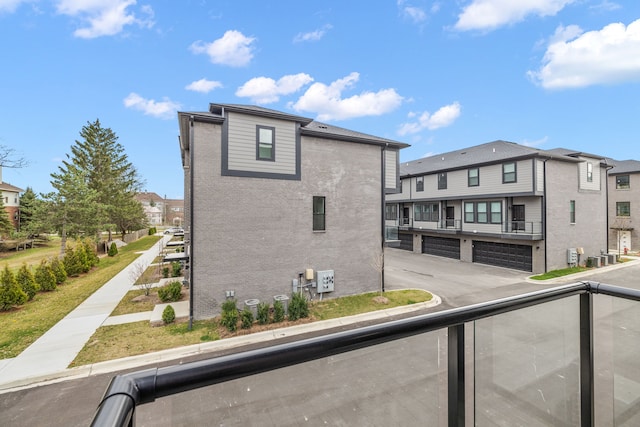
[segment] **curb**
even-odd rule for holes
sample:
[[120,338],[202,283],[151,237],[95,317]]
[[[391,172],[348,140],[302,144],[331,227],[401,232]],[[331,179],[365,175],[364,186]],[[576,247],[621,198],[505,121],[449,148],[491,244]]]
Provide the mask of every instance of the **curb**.
[[632,259],[630,261],[622,262],[618,262],[615,264],[611,264],[597,268],[593,268],[590,270],[559,277],[543,280],[538,280],[532,279],[530,275],[524,279],[529,283],[545,284],[556,284],[574,281],[579,278],[589,276],[623,268],[636,264],[640,262],[640,258],[635,257],[625,256]]
[[169,361],[191,356],[236,348],[283,338],[295,336],[317,331],[350,325],[360,322],[390,318],[394,316],[437,306],[441,304],[441,297],[431,293],[432,297],[430,301],[386,309],[345,317],[314,322],[261,332],[165,350],[92,364],[68,369],[59,372],[37,377],[27,377],[4,384],[0,384],[0,394],[8,393],[39,386],[52,384],[68,380],[88,377],[120,370],[130,369],[156,363]]

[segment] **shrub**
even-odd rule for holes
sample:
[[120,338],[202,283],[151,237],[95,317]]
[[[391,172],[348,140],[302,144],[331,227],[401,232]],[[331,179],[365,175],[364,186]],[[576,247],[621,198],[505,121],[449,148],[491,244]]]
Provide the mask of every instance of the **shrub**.
[[288,309],[289,312],[288,315],[289,320],[295,321],[301,318],[305,318],[309,316],[309,309],[307,300],[301,292],[293,292],[291,300]]
[[83,266],[79,257],[76,249],[72,247],[66,247],[65,254],[63,260],[64,267],[66,272],[68,276],[73,277],[80,275],[83,271]]
[[158,296],[162,302],[170,302],[179,301],[181,297],[182,293],[182,286],[180,282],[174,281],[158,289]]
[[82,241],[82,245],[85,251],[87,258],[87,263],[90,269],[98,265],[99,263],[99,259],[96,246],[90,239],[85,239]]
[[169,267],[166,267],[166,266],[162,268],[162,274],[163,278],[168,278],[169,276]]
[[168,324],[174,322],[175,320],[175,311],[171,305],[167,305],[163,311],[162,315],[162,319],[164,324]]
[[28,297],[26,293],[19,286],[15,276],[11,270],[10,271],[7,264],[0,275],[0,310],[8,310],[17,305],[22,305],[27,301]]
[[59,258],[55,257],[49,263],[51,269],[53,273],[57,284],[61,284],[65,282],[67,278],[67,273],[64,266],[63,262],[61,262]]
[[57,287],[55,275],[46,260],[43,259],[38,266],[35,271],[34,277],[36,282],[39,286],[42,291],[54,291]]
[[180,262],[176,261],[175,261],[171,263],[172,273],[172,277],[177,277],[181,276],[182,272],[182,266]]
[[117,244],[116,246],[115,242],[112,242],[108,250],[107,256],[113,257],[117,255],[118,253]]
[[231,332],[235,332],[237,330],[237,326],[239,315],[238,310],[236,304],[236,299],[226,299],[222,305],[222,311],[220,323],[221,325]]
[[40,290],[40,286],[36,282],[33,274],[24,262],[16,274],[16,279],[21,289],[26,293],[28,301],[32,300],[36,294]]
[[244,329],[250,329],[253,324],[254,318],[253,313],[250,309],[249,307],[245,307],[243,311],[240,314],[241,323],[241,327]]
[[279,323],[284,321],[285,317],[285,313],[284,306],[282,302],[278,300],[274,302],[273,307],[274,310],[273,315],[273,322],[275,323]]
[[264,325],[269,323],[269,313],[270,307],[268,303],[264,302],[260,302],[257,306],[257,321],[260,325]]

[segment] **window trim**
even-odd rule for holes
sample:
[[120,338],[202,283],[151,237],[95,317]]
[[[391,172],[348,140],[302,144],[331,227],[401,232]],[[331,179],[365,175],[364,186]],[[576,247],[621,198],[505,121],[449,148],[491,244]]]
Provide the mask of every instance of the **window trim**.
[[575,224],[576,222],[576,209],[575,200],[570,200],[569,203],[569,208],[570,224]]
[[[275,153],[276,149],[275,136],[276,131],[275,127],[271,126],[260,125],[256,125],[256,161],[275,161]],[[271,133],[271,154],[269,157],[261,156],[260,148],[261,142],[260,136],[261,130],[269,130]]]
[[416,177],[416,190],[417,192],[421,192],[424,191],[424,176],[418,176],[420,177]]
[[[503,211],[502,206],[502,202],[494,200],[490,201],[470,202],[464,202],[464,222],[467,223],[490,224],[494,225],[498,224],[502,224],[502,215]],[[484,211],[480,211],[479,206],[484,206]],[[499,209],[496,211],[492,210],[496,205]],[[497,215],[498,222],[493,219]],[[471,210],[468,210],[467,206],[471,207]]]
[[[326,231],[326,196],[313,196],[312,201],[312,211],[313,215],[312,222],[312,230],[315,232],[321,232]],[[322,199],[322,212],[316,212],[316,202]],[[321,229],[319,224],[317,225],[317,218],[322,218]]]
[[426,203],[418,203],[414,204],[414,221],[433,222],[439,222],[439,203]]
[[[626,218],[631,216],[630,201],[624,201],[620,202],[616,202],[616,216],[619,217],[624,217]],[[626,204],[626,214],[621,214],[620,206],[625,206]]]
[[[502,182],[503,184],[508,183],[516,183],[517,181],[517,162],[509,162],[507,163],[503,163],[502,166]],[[510,166],[508,165],[513,165],[513,171],[507,172],[505,171],[505,167]],[[513,179],[507,179],[507,177],[513,175]]]
[[[470,168],[472,169],[468,169],[468,187],[476,187],[480,185],[479,168]],[[472,176],[472,171],[475,171],[475,176]],[[473,179],[476,182],[472,182]]]
[[[630,175],[628,174],[625,174],[621,175],[616,175],[616,189],[630,189]],[[626,184],[620,184],[619,179],[621,177],[626,177]]]
[[591,162],[587,162],[587,166],[586,177],[587,182],[593,182],[593,163]]
[[387,203],[385,206],[385,219],[390,221],[394,221],[398,219],[398,204],[396,203]]

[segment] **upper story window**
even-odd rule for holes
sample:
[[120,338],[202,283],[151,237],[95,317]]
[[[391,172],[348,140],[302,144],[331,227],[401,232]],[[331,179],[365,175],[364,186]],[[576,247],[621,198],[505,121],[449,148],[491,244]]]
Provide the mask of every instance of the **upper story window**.
[[422,176],[416,178],[416,191],[424,191],[424,177]]
[[444,173],[439,173],[438,176],[438,189],[447,189],[447,174],[446,172]]
[[425,221],[436,222],[439,220],[438,209],[438,203],[419,203],[414,205],[414,217],[415,221]]
[[483,223],[500,224],[502,221],[502,203],[498,201],[493,201],[491,202],[465,202],[464,208],[465,212],[465,222],[470,223]]
[[616,178],[616,189],[629,189],[630,187],[630,179],[629,175],[617,175]]
[[517,170],[515,161],[510,163],[506,163],[502,165],[503,175],[503,183],[513,183],[517,182]]
[[325,218],[325,196],[313,196],[313,231],[325,231],[326,227]]
[[574,224],[576,221],[575,200],[570,200],[569,215],[570,213],[570,223]]
[[587,182],[593,182],[593,163],[589,162],[587,164]]
[[619,216],[626,216],[626,217],[630,216],[630,202],[616,202],[616,215]]
[[468,187],[480,186],[479,185],[479,169],[477,168],[473,168],[468,170]]
[[260,160],[275,161],[275,127],[256,125],[256,160]]

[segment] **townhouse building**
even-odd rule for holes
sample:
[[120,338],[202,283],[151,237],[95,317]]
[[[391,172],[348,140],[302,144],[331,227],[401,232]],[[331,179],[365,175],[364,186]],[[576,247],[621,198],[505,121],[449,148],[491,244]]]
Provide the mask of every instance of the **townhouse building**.
[[211,317],[219,313],[221,302],[232,296],[240,303],[257,300],[272,303],[275,297],[286,296],[304,286],[319,297],[342,296],[381,289],[381,272],[376,264],[384,245],[384,202],[386,193],[398,191],[398,151],[407,145],[400,142],[333,126],[295,115],[251,105],[211,104],[208,112],[179,112],[180,143],[185,185],[185,235],[192,317],[196,319]]
[[608,205],[609,217],[609,234],[610,248],[621,254],[631,251],[636,252],[640,249],[640,237],[634,225],[634,219],[640,217],[640,171],[640,161],[632,160],[616,161],[613,168],[609,172],[609,201]]
[[[427,254],[539,273],[566,267],[575,262],[584,263],[588,256],[598,256],[608,249],[607,212],[607,161],[598,156],[565,149],[541,150],[505,141],[496,141],[400,164],[401,191],[387,197],[386,210],[387,240],[396,242],[401,248]],[[577,260],[567,258],[571,248],[577,253]]]

